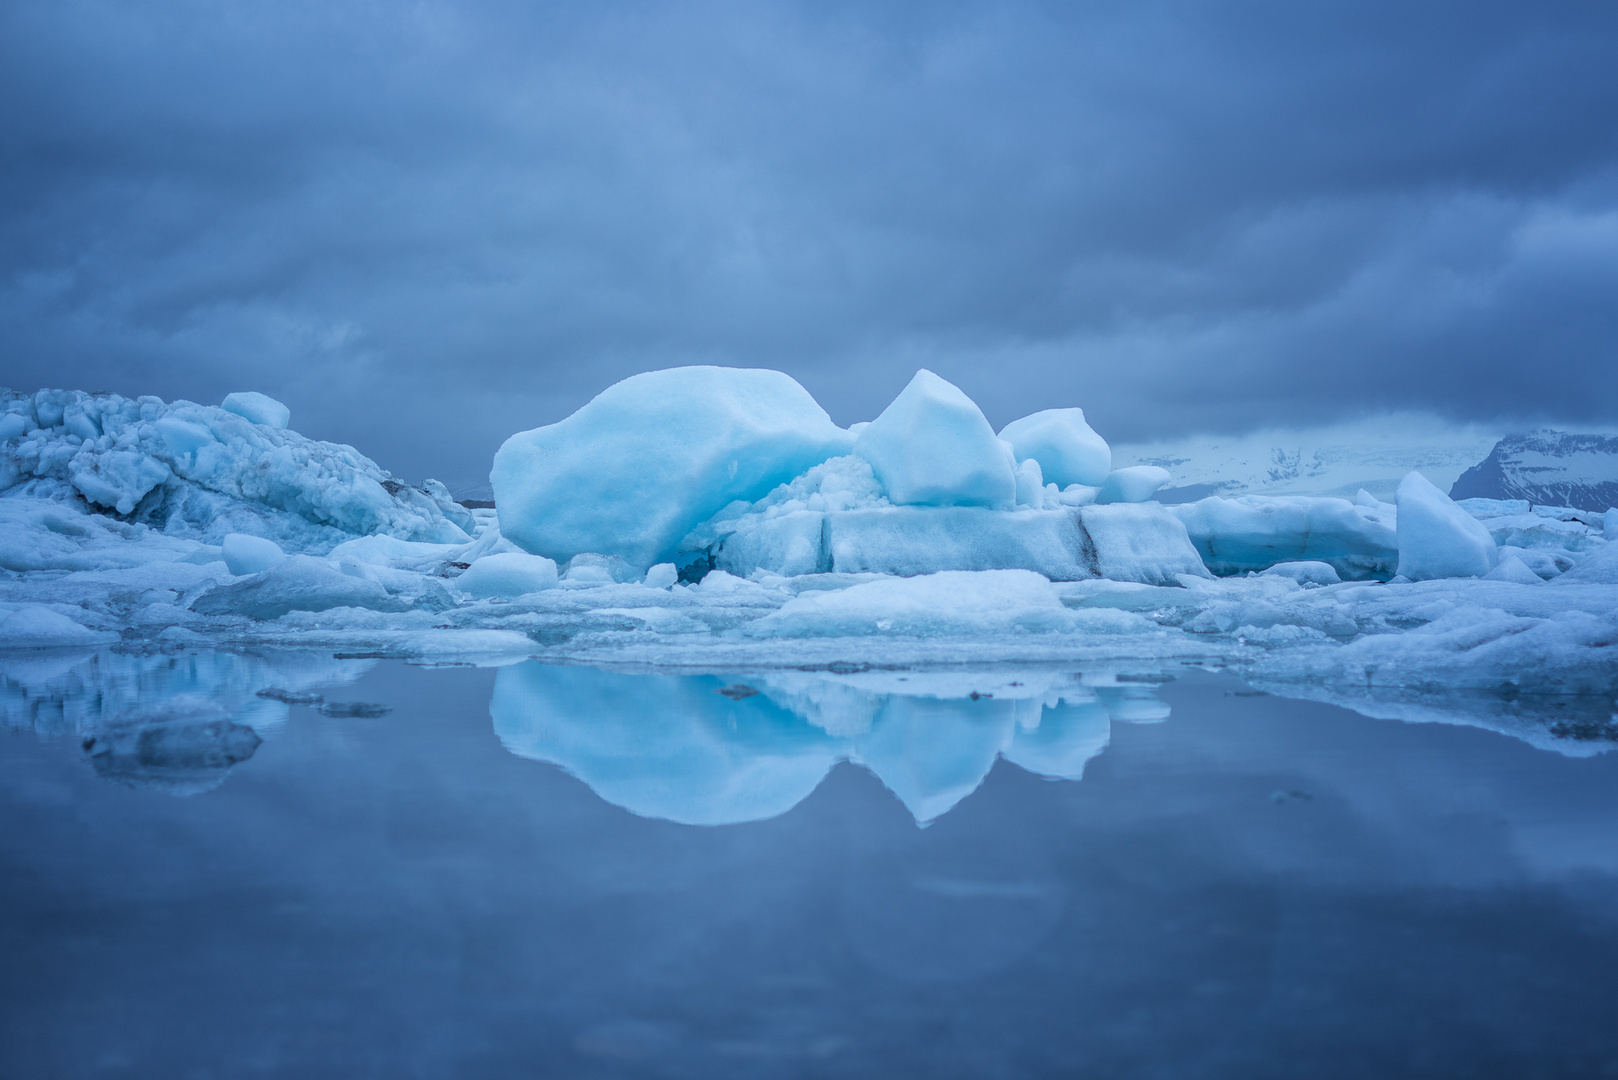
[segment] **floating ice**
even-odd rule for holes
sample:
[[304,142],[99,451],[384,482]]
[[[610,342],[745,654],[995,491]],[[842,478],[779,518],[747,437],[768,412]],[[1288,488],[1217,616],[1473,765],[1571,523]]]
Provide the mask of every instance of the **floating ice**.
[[1481,577],[1493,569],[1498,560],[1498,549],[1487,528],[1455,504],[1452,500],[1418,472],[1411,472],[1401,481],[1397,493],[1398,573],[1412,581],[1451,577]]
[[1079,408],[1064,408],[1041,411],[1012,422],[1002,429],[999,437],[1012,445],[1017,461],[1037,460],[1045,480],[1064,488],[1070,485],[1100,486],[1105,483],[1111,471],[1111,452],[1105,440],[1092,429]]
[[380,584],[374,581],[341,573],[322,560],[306,556],[291,556],[270,569],[232,583],[218,586],[200,595],[192,605],[192,611],[211,615],[241,615],[260,620],[275,619],[295,610],[317,612],[340,607],[366,608],[379,611],[405,611],[409,605],[394,597]]
[[977,405],[956,386],[923,368],[878,418],[859,434],[853,452],[868,461],[891,502],[902,505],[1011,507],[1016,500],[1015,461],[1010,447],[999,439]]
[[243,417],[253,423],[274,429],[287,429],[290,421],[290,409],[280,402],[260,392],[234,392],[226,396],[220,405],[224,410]]
[[563,562],[582,552],[619,556],[641,570],[673,557],[680,539],[733,500],[754,500],[832,456],[847,453],[852,441],[796,381],[776,370],[686,367],[639,374],[614,385],[561,422],[511,436],[497,453],[491,475],[503,535],[529,551]]
[[1285,577],[1302,585],[1328,585],[1340,583],[1341,577],[1331,564],[1321,561],[1290,561],[1276,564],[1261,572],[1266,575]]

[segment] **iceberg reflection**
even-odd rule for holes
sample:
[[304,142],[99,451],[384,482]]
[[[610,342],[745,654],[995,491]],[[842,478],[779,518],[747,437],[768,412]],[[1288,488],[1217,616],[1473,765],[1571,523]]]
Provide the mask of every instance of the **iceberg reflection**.
[[607,801],[639,815],[687,824],[714,825],[763,820],[785,813],[809,795],[838,761],[850,761],[871,770],[921,824],[940,817],[977,788],[1000,757],[1040,777],[1077,780],[1089,761],[1107,746],[1113,720],[1141,722],[1165,719],[1169,710],[1148,684],[1118,683],[1113,676],[1042,671],[772,672],[744,676],[632,674],[591,668],[554,666],[531,661],[499,671],[490,707],[494,730],[507,750],[516,755],[559,765]]

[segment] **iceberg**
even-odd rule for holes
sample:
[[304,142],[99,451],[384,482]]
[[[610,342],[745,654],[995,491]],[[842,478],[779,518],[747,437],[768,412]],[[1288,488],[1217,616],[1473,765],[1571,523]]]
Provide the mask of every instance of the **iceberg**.
[[619,557],[643,572],[655,563],[673,560],[681,538],[734,500],[752,501],[829,458],[848,453],[853,441],[794,379],[778,371],[697,366],[642,373],[619,382],[558,423],[512,435],[497,452],[491,475],[502,535],[529,552],[563,563],[584,552]]
[[323,551],[355,535],[384,533],[412,540],[466,542],[473,518],[436,483],[414,488],[402,483],[351,447],[311,440],[274,423],[280,416],[253,395],[231,395],[237,409],[76,391],[42,390],[29,396],[0,390],[0,490],[30,488],[47,497],[77,497],[116,516],[176,535],[217,543],[230,532],[265,536],[296,552]]

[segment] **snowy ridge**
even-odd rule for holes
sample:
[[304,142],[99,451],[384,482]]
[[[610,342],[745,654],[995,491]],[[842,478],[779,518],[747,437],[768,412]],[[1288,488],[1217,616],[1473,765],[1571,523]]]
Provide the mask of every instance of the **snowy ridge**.
[[1500,439],[1484,460],[1460,475],[1449,492],[1456,499],[1480,498],[1524,501],[1535,505],[1562,506],[1598,512],[1618,505],[1618,437],[1596,434],[1573,434],[1545,429]]

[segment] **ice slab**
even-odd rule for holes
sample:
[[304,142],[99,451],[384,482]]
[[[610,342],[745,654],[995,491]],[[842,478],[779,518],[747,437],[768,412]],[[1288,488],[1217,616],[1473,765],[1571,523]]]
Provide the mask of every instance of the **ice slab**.
[[268,570],[285,559],[286,555],[273,541],[248,534],[233,533],[225,536],[221,545],[223,558],[230,573],[239,576],[251,575]]
[[673,558],[681,538],[734,500],[752,501],[830,457],[848,453],[852,440],[795,380],[777,370],[688,367],[643,373],[617,383],[561,422],[511,436],[496,455],[491,476],[502,535],[528,551],[564,562],[583,552],[619,556],[640,570]]
[[1182,575],[1200,578],[1211,577],[1181,520],[1167,508],[1155,503],[1112,504],[1081,507],[1078,514],[1093,551],[1097,576],[1116,581],[1172,586],[1178,584]]
[[999,439],[977,405],[956,386],[923,368],[878,418],[859,434],[853,452],[868,461],[891,502],[902,505],[1011,507],[1016,500],[1015,460],[1010,446]]

